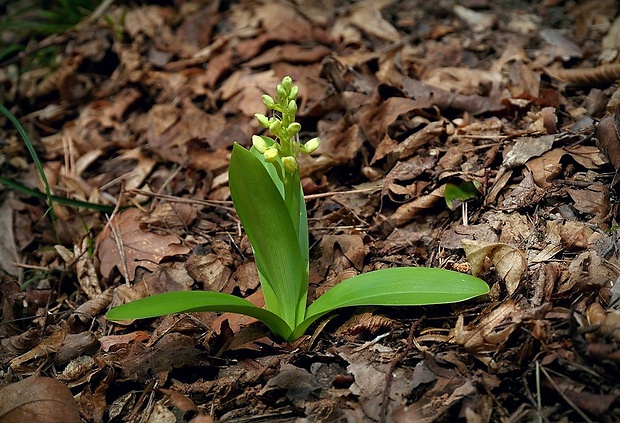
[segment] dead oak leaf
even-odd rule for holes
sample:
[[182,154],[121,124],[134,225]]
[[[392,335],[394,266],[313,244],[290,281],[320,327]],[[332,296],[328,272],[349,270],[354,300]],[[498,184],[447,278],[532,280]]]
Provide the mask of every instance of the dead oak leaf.
[[188,253],[190,248],[180,245],[180,239],[175,235],[163,235],[151,232],[146,232],[141,229],[141,222],[142,212],[137,209],[128,209],[112,218],[109,225],[102,231],[99,240],[98,256],[101,262],[100,269],[103,276],[108,277],[114,267],[118,268],[129,281],[134,280],[136,269],[140,266],[152,271],[157,268],[163,258]]

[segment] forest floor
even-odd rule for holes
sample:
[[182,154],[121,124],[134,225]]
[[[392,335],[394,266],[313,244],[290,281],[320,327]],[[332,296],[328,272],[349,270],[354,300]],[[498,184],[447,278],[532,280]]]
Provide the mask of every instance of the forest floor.
[[[409,0],[190,1],[108,2],[70,29],[45,36],[2,23],[20,18],[10,5],[1,5],[0,103],[25,127],[22,135],[7,116],[0,116],[0,295],[0,421],[5,422],[406,422],[620,422],[620,286],[613,286],[620,275],[617,227],[616,171],[620,166],[619,60],[620,20],[617,1]],[[252,115],[266,112],[260,96],[271,93],[286,74],[299,86],[301,139],[322,138],[320,149],[300,162],[308,210],[311,253],[310,300],[351,275],[387,267],[418,266],[450,269],[479,276],[490,285],[490,295],[454,305],[344,309],[311,328],[307,335],[288,345],[266,336],[262,325],[237,315],[202,313],[176,315],[117,324],[104,319],[109,308],[154,293],[183,290],[209,290],[230,293],[260,302],[261,294],[251,249],[231,204],[227,170],[233,142],[249,146],[251,137],[262,130]],[[33,156],[40,161],[53,196],[51,210]],[[44,17],[35,13],[21,18],[36,22]]]

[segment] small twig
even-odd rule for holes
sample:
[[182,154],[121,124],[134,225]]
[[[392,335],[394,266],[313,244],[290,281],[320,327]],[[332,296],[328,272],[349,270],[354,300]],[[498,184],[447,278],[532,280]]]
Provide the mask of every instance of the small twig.
[[163,194],[155,193],[139,189],[131,189],[126,192],[133,194],[139,194],[159,199],[167,200],[167,201],[179,203],[196,204],[206,206],[217,207],[229,211],[234,211],[234,207],[227,207],[228,205],[232,206],[232,201],[209,200],[191,199]]
[[558,393],[573,410],[579,414],[583,419],[587,423],[594,423],[586,414],[569,399],[561,389],[550,376],[544,367],[540,365],[540,369],[548,380]]
[[425,316],[412,323],[407,339],[407,344],[405,349],[395,358],[391,362],[386,375],[386,381],[382,399],[380,415],[380,423],[385,423],[387,418],[389,394],[395,371],[397,367],[407,356],[414,346],[414,334],[418,326],[425,320]]
[[542,400],[540,380],[540,367],[541,367],[539,362],[537,359],[536,364],[536,373],[535,371],[536,385],[537,392],[536,399],[536,403],[538,415],[538,419],[539,423],[543,423],[542,408]]
[[312,194],[306,195],[303,197],[307,200],[320,198],[329,197],[337,195],[345,194],[345,195],[362,193],[376,191],[380,190],[377,188],[364,188],[366,189],[361,189],[345,191],[332,191],[324,193]]

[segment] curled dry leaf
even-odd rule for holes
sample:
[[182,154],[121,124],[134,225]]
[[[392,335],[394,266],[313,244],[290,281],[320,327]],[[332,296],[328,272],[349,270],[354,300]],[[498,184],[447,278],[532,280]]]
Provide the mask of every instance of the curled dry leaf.
[[397,227],[403,226],[422,212],[425,212],[434,207],[438,201],[443,201],[445,197],[445,185],[442,185],[427,195],[419,197],[412,201],[401,206],[389,217],[388,222],[390,225]]
[[[486,338],[498,327],[506,321],[515,310],[516,306],[514,300],[509,299],[500,304],[494,309],[485,315],[478,324],[474,325],[470,324],[465,328],[463,315],[459,315],[456,325],[453,331],[455,342],[469,350],[476,351],[481,351],[485,350],[489,347],[489,343]],[[499,341],[503,342],[505,339]]]
[[354,337],[360,334],[367,334],[373,336],[377,336],[380,332],[402,327],[402,324],[398,321],[382,315],[376,315],[369,312],[359,314],[355,314],[340,327],[335,333],[336,337]]
[[328,268],[333,264],[334,256],[334,250],[339,247],[344,255],[358,271],[362,271],[365,252],[363,241],[360,235],[328,235],[323,237],[320,245],[323,252],[323,255],[320,261],[320,270],[322,274],[326,274]]
[[485,260],[488,258],[495,267],[499,275],[505,282],[508,293],[510,296],[517,290],[522,275],[527,267],[526,257],[524,252],[508,244],[496,243],[463,239],[461,243],[465,252],[468,261],[471,265],[473,275],[478,276],[484,271],[485,265]]
[[6,386],[0,390],[0,420],[4,423],[21,423],[25,422],[52,423],[62,422],[67,423],[81,423],[80,415],[72,394],[67,386],[55,379],[43,377],[31,377]]
[[94,298],[83,303],[72,312],[69,318],[70,325],[72,326],[79,321],[83,323],[87,323],[102,311],[111,303],[113,295],[114,288],[109,288]]
[[584,69],[562,69],[544,68],[545,72],[552,77],[572,84],[581,85],[596,85],[613,82],[620,78],[620,64],[617,63],[613,64],[605,64],[594,68]]
[[50,335],[29,351],[11,360],[9,365],[15,372],[24,369],[24,364],[30,361],[42,358],[59,352],[67,334],[67,328],[63,326]]

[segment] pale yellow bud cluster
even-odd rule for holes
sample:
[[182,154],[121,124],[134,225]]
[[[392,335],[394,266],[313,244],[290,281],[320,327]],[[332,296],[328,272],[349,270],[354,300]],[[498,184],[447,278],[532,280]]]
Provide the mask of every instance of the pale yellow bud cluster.
[[298,109],[296,101],[299,90],[297,86],[293,86],[291,77],[286,76],[276,88],[276,100],[268,95],[263,95],[262,100],[266,107],[275,113],[270,117],[260,113],[255,116],[260,125],[268,130],[275,137],[261,136],[253,136],[252,141],[254,148],[263,155],[265,162],[274,163],[280,159],[284,170],[290,174],[294,173],[298,168],[296,157],[299,152],[307,154],[312,153],[318,149],[320,142],[320,138],[314,138],[304,144],[300,144],[298,135],[301,130],[301,125],[294,120]]

